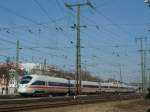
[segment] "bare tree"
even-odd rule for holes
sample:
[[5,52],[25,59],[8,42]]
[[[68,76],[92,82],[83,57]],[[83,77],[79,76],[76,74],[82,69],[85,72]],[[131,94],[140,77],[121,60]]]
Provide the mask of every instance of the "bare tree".
[[[6,85],[5,90],[6,88],[6,94],[8,94],[8,89],[9,83],[10,81],[13,76],[10,76],[13,74],[10,74],[10,70],[14,69],[14,71],[16,67],[14,63],[9,60],[11,59],[7,58],[6,61],[6,63],[1,64],[0,67],[0,78],[4,80],[4,84]],[[22,75],[24,73],[20,68],[19,71],[19,75]]]

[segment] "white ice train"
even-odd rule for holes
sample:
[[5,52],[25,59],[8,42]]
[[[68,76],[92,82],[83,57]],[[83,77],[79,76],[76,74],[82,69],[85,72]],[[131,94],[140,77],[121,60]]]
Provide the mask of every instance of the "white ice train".
[[[75,80],[69,80],[62,78],[58,78],[49,76],[39,75],[34,74],[32,75],[27,75],[23,77],[22,78],[19,84],[18,93],[22,95],[34,95],[41,94],[58,95],[75,94],[76,89],[75,86]],[[81,88],[82,94],[94,94],[104,92],[112,92],[116,93],[123,92],[135,92],[136,90],[136,88],[135,87],[126,85],[122,83],[106,82],[100,82],[102,83],[96,82],[86,81],[82,81],[82,85]]]

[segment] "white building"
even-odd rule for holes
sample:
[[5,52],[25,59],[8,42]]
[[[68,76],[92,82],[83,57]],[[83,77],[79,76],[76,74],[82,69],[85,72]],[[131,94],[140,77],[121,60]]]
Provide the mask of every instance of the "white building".
[[21,66],[22,71],[23,69],[28,72],[32,71],[30,70],[37,66],[40,64],[30,63],[22,63]]

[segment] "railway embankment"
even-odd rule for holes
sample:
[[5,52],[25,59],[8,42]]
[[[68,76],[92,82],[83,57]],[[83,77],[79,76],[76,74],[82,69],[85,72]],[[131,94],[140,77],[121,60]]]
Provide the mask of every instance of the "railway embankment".
[[19,111],[17,112],[148,112],[148,111],[150,108],[150,102],[143,99],[134,99],[130,100],[124,100],[116,101],[104,102],[100,102],[92,104],[76,105],[62,107],[52,108],[46,108],[33,110]]
[[88,96],[84,95],[85,96],[79,96],[73,97],[75,96],[61,97],[45,97],[27,98],[5,99],[1,99],[0,102],[0,112],[13,112],[24,110],[29,110],[36,109],[47,108],[51,107],[52,108],[57,107],[61,107],[73,105],[79,105],[91,103],[107,102],[110,101],[119,101],[132,99],[136,99],[141,97],[140,95],[136,94],[104,94],[102,95],[92,95]]

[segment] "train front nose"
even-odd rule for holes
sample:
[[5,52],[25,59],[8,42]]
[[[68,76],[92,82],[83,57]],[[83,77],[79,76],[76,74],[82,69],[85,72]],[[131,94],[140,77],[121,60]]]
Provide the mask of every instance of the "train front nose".
[[27,85],[23,84],[19,84],[18,93],[23,93],[27,92]]
[[19,85],[18,92],[20,94],[30,94],[34,92],[32,90],[29,86],[32,79],[32,76],[24,76],[21,80]]
[[32,95],[33,94],[33,90],[32,89],[27,86],[29,85],[22,85],[20,84],[18,89],[18,93],[23,96]]

